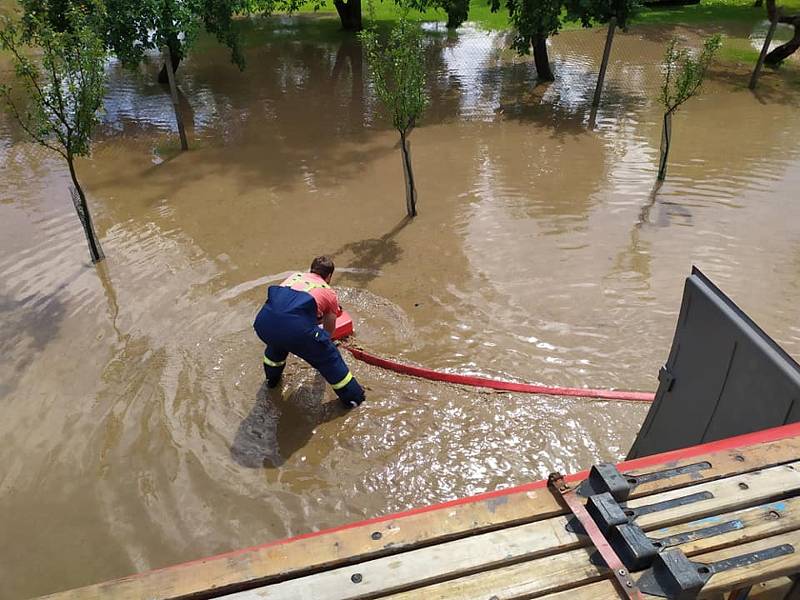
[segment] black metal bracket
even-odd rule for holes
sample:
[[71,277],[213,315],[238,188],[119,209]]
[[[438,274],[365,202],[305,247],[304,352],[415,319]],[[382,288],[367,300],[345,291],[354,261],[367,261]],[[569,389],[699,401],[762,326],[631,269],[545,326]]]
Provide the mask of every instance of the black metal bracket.
[[586,497],[609,492],[618,503],[627,500],[633,485],[626,478],[612,463],[600,463],[591,467],[589,475],[576,489],[576,493],[580,496]]
[[[629,570],[634,571],[649,567],[657,552],[695,540],[704,539],[741,529],[745,526],[740,520],[732,520],[715,525],[661,538],[648,537],[639,527],[633,524],[622,524],[610,529],[608,535],[611,546]],[[604,567],[604,562],[598,553],[593,553],[589,559],[594,565]]]
[[636,487],[643,484],[688,474],[698,474],[698,479],[702,478],[700,471],[711,468],[711,464],[705,461],[638,475],[626,474],[619,472],[615,465],[608,463],[601,463],[592,467],[588,477],[578,487],[576,491],[579,496],[588,497],[607,492],[611,494],[617,502],[625,502]]
[[654,559],[652,568],[645,572],[637,581],[637,585],[641,591],[647,594],[675,600],[694,600],[708,579],[714,574],[735,568],[747,566],[767,560],[794,553],[796,548],[789,544],[783,544],[774,547],[707,564],[690,561],[681,550],[673,548],[659,553]]
[[[639,516],[690,504],[712,498],[713,494],[707,491],[688,495],[632,509],[616,502],[610,492],[591,496],[586,502],[586,510],[617,555],[630,572],[649,568],[659,551],[694,540],[707,538],[744,528],[744,524],[739,520],[732,520],[661,538],[649,537],[633,521]],[[567,529],[582,534],[583,528],[580,523],[573,520],[567,524]],[[595,552],[589,559],[598,566],[605,566],[601,557]]]
[[[712,492],[704,491],[634,508],[630,508],[625,505],[616,501],[610,491],[591,496],[587,501],[587,509],[596,521],[601,531],[606,532],[616,525],[620,525],[624,523],[633,523],[638,517],[653,513],[687,505],[714,498]],[[584,534],[583,528],[575,518],[569,520],[566,526],[567,531],[580,534]]]
[[713,492],[703,491],[655,503],[634,508],[624,507],[625,514],[632,520],[645,515],[687,505],[714,498]]
[[625,474],[626,480],[634,487],[643,484],[688,474],[692,476],[696,474],[698,479],[702,479],[701,471],[711,468],[712,464],[706,461],[699,462],[686,465],[638,475]]
[[710,526],[662,538],[653,539],[653,544],[660,549],[681,545],[688,542],[712,537],[733,531],[743,529],[745,524],[740,520],[737,519]]

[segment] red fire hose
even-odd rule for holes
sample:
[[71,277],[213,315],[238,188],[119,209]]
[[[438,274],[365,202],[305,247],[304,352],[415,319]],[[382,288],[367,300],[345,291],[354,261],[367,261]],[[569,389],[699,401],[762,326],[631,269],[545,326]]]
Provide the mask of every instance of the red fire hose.
[[647,392],[626,391],[548,386],[514,382],[442,372],[398,362],[376,356],[365,351],[346,344],[340,345],[353,355],[356,359],[375,366],[398,373],[436,381],[440,381],[464,385],[502,390],[512,392],[605,399],[644,402],[652,402],[655,394]]

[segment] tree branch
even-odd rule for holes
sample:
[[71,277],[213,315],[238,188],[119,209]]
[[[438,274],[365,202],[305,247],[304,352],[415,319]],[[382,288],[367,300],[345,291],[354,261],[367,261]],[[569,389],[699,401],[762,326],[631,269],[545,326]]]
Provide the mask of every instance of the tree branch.
[[3,97],[13,116],[20,126],[34,141],[47,148],[59,154],[66,159],[67,155],[64,150],[51,144],[47,139],[34,131],[30,126],[27,119],[23,118],[16,105],[10,97],[9,93],[3,90]]

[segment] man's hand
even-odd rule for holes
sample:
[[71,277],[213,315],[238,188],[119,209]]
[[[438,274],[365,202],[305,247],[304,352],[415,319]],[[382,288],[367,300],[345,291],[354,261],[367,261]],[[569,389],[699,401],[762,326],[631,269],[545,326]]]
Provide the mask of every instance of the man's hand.
[[335,330],[336,320],[337,316],[333,313],[328,313],[323,316],[322,321],[323,328],[327,332],[332,336]]

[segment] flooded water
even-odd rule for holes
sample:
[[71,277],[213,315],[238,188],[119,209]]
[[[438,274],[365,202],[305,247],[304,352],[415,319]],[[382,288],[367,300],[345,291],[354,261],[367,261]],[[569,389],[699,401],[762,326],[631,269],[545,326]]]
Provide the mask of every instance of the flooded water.
[[431,108],[411,139],[420,197],[419,218],[406,222],[398,145],[370,90],[360,50],[353,42],[305,37],[302,20],[285,19],[263,43],[251,44],[244,74],[229,64],[226,52],[206,43],[178,71],[183,105],[190,117],[190,152],[179,155],[168,96],[154,81],[155,64],[134,75],[111,63],[106,111],[93,157],[79,164],[108,261],[93,268],[67,191],[68,173],[56,157],[24,141],[7,116],[0,117],[0,312],[0,408],[0,570],[3,598],[26,598],[367,517],[538,479],[554,469],[572,470],[624,456],[647,410],[644,405],[494,393],[410,379],[347,360],[368,391],[366,405],[347,414],[336,408],[332,391],[306,366],[291,361],[282,390],[265,392],[260,347],[250,327],[269,283],[321,253],[332,254],[340,268],[334,282],[356,321],[358,342],[373,352],[439,369],[552,384],[652,390],[670,344],[684,281],[693,263],[705,271],[794,356],[800,355],[800,205],[800,96],[795,66],[766,74],[758,94],[747,91],[747,68],[716,68],[703,94],[675,116],[671,166],[665,186],[653,194],[661,119],[656,99],[660,60],[669,31],[642,28],[618,36],[596,130],[586,127],[603,32],[566,32],[551,40],[557,82],[536,88],[532,65],[505,52],[503,36],[466,28],[453,37],[430,29]]

